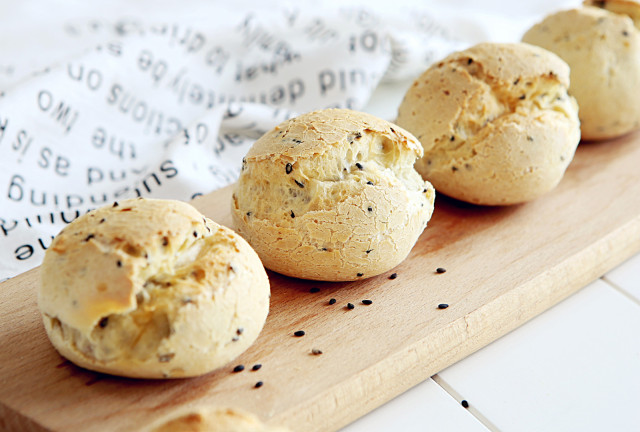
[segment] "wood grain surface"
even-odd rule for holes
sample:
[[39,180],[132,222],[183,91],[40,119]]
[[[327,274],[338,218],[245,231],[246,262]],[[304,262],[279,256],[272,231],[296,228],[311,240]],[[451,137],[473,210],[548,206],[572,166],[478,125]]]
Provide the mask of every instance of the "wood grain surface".
[[[237,360],[216,372],[198,378],[165,381],[124,379],[91,372],[77,367],[61,358],[48,342],[36,307],[37,268],[0,284],[0,429],[74,431],[135,430],[182,406],[218,405],[244,408],[272,424],[286,425],[293,431],[329,431],[338,429],[393,397],[507,333],[606,272],[640,248],[640,135],[634,134],[614,141],[582,144],[558,189],[532,203],[511,207],[480,207],[437,196],[434,217],[406,261],[390,272],[367,280],[347,283],[323,283],[304,281],[269,273],[272,288],[271,311],[265,327],[257,342]],[[197,199],[193,204],[213,219],[229,225],[229,187]],[[242,373],[231,373],[236,364],[248,366]],[[305,330],[305,337],[293,337],[295,330]],[[252,364],[263,364],[259,371],[251,371]],[[436,274],[436,267],[445,267],[446,273]],[[322,355],[312,355],[311,349],[321,349]],[[450,304],[447,309],[437,309],[439,303]],[[374,304],[362,305],[362,299],[371,299]],[[256,381],[264,381],[263,387],[253,388]],[[348,301],[356,306],[351,310],[345,307]],[[321,289],[316,293],[308,292],[313,286]]]

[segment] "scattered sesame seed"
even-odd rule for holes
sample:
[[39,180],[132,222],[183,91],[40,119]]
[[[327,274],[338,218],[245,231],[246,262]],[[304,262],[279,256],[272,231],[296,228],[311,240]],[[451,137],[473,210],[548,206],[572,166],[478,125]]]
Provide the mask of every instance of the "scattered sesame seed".
[[527,140],[530,141],[534,141],[534,138],[531,136],[527,136]]
[[90,234],[83,240],[86,242],[87,242],[91,239],[95,237],[95,235],[94,234]]
[[103,218],[98,222],[100,223],[104,223],[106,220],[107,219]]
[[446,269],[441,267],[439,267],[436,269],[436,273],[441,274],[446,272]]
[[350,310],[356,308],[354,307],[356,306],[351,303],[347,303],[347,308],[350,309]]
[[329,305],[332,305],[336,303],[336,299],[335,298],[331,298],[329,301]]
[[464,408],[468,408],[469,407],[469,403],[465,400],[463,400],[462,399],[461,404]]
[[246,216],[250,217],[252,214],[252,212],[250,211],[246,213]]
[[245,368],[245,366],[241,364],[234,367],[233,372],[236,373],[243,371]]
[[162,245],[165,246],[167,246],[169,242],[168,239],[168,237],[164,236],[163,239]]
[[517,85],[519,83],[520,79],[521,78],[517,78],[513,83],[515,85]]
[[358,162],[355,164],[356,166],[359,170],[363,170],[363,165],[360,163]]
[[366,253],[367,254],[368,254],[373,250],[371,249],[365,251]]
[[299,337],[301,337],[305,335],[306,334],[305,331],[301,330],[297,330],[299,331],[294,332],[294,336]]
[[375,184],[371,181],[367,181],[367,184],[369,185],[373,185]]
[[292,165],[291,163],[287,163],[285,169],[286,173],[289,174],[292,172]]
[[236,342],[240,339],[239,338],[238,336],[234,336],[232,339],[232,342]]
[[394,273],[390,275],[389,278],[390,279],[392,280],[397,278],[397,273]]
[[523,100],[527,97],[525,95],[521,95],[519,98],[521,100]]
[[355,136],[356,139],[360,139],[362,136],[363,135],[359,132],[358,131],[355,135]]
[[447,304],[442,303],[444,304],[439,304],[438,307],[438,309],[445,309],[449,307],[449,305]]
[[363,273],[357,273],[357,277],[362,277],[363,275]]
[[198,235],[196,231],[193,231],[193,236],[197,238]]
[[423,191],[423,193],[426,193],[427,192],[427,188],[424,188]]
[[362,300],[362,304],[367,305],[371,305],[373,303],[372,300],[364,299],[366,300]]
[[103,317],[99,322],[99,327],[101,328],[105,328],[107,326],[108,322],[108,317]]
[[623,36],[629,36],[629,32],[625,30],[622,31]]
[[450,141],[455,141],[455,136],[452,135],[450,138]]
[[264,382],[263,384],[263,381],[259,381],[257,382],[256,382],[254,386],[255,388],[259,388],[263,386]]
[[254,366],[253,364],[252,371],[256,371],[260,369],[262,366],[262,364],[255,364]]
[[473,59],[471,58],[470,57],[467,61],[468,66],[469,65],[473,63]]
[[320,288],[314,287],[309,290],[310,293],[316,293],[320,292]]
[[244,328],[243,327],[239,327],[238,329],[237,327],[236,333],[237,335],[241,335],[244,331]]
[[122,267],[122,263],[119,259],[116,264],[117,264],[117,267]]
[[291,218],[295,218],[295,214],[294,213],[292,209],[290,214],[291,216]]
[[315,355],[319,355],[323,354],[323,351],[319,349],[315,348],[314,347],[311,351],[312,354]]
[[299,181],[294,179],[294,181],[300,188],[304,188],[304,184]]
[[370,213],[371,212],[373,211],[372,207],[368,207],[367,209]]
[[117,207],[119,205],[117,201],[116,201],[113,203],[113,207]]

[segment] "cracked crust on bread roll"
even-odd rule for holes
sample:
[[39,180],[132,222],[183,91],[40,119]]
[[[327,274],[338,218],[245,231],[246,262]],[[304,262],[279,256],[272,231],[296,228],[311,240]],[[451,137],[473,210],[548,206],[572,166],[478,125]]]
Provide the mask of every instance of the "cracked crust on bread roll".
[[424,155],[416,164],[416,169],[440,192],[460,200],[483,205],[507,205],[529,201],[551,190],[558,184],[573,156],[580,139],[579,123],[576,102],[567,92],[569,85],[569,68],[558,56],[538,47],[525,44],[507,44],[483,43],[463,51],[454,53],[429,68],[411,86],[399,108],[397,123],[415,135],[424,146]]
[[580,108],[582,138],[586,140],[599,140],[613,138],[640,128],[640,99],[637,95],[640,91],[640,30],[629,15],[633,16],[637,20],[640,15],[640,5],[635,2],[592,2],[604,5],[608,10],[592,7],[587,7],[558,12],[549,16],[526,32],[522,41],[540,46],[555,53],[568,63],[571,69],[571,93],[576,99]]
[[166,417],[153,424],[148,428],[143,430],[146,432],[288,432],[283,428],[264,425],[258,418],[251,414],[236,408],[200,407],[198,408],[192,408],[182,409],[170,414]]
[[328,109],[305,114],[282,123],[256,141],[247,154],[232,200],[232,214],[236,229],[254,248],[267,268],[289,276],[313,280],[348,281],[374,276],[391,269],[405,259],[432,215],[435,193],[431,184],[422,180],[412,165],[422,153],[421,145],[410,133],[388,122],[371,115],[345,109]]
[[243,352],[255,341],[263,326],[268,312],[270,291],[266,273],[257,255],[240,235],[206,218],[189,204],[173,200],[131,199],[92,211],[75,220],[58,234],[47,251],[42,265],[38,301],[47,334],[60,354],[81,367],[110,374],[139,378],[176,378],[200,375],[222,366]]

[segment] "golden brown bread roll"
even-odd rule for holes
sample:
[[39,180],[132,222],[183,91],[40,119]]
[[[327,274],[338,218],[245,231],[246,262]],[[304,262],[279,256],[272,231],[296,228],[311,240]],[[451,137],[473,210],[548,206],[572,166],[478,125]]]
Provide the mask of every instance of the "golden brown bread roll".
[[424,156],[416,164],[416,169],[441,192],[455,198],[476,204],[493,205],[515,204],[531,200],[549,191],[559,183],[574,154],[580,138],[579,125],[576,102],[566,93],[569,86],[569,68],[559,57],[543,49],[525,44],[505,44],[483,43],[463,51],[454,53],[429,68],[417,79],[407,92],[399,108],[397,123],[415,135],[424,146]]
[[264,269],[255,253],[240,236],[204,217],[190,205],[179,201],[144,199],[135,199],[120,202],[85,214],[68,225],[55,239],[46,253],[41,269],[41,281],[38,300],[46,331],[55,348],[65,357],[80,366],[105,373],[139,378],[177,378],[204,374],[225,364],[247,349],[255,340],[263,327],[269,308],[269,283]]
[[[628,14],[633,15],[637,20],[640,15],[640,5],[634,2],[608,1],[595,3],[601,4],[610,10],[588,7],[563,11],[552,14],[531,28],[523,37],[523,41],[540,46],[555,53],[568,63],[571,69],[571,93],[576,99],[580,108],[582,138],[586,140],[598,140],[612,138],[640,128],[640,99],[638,95],[640,87],[640,32]],[[626,13],[613,13],[608,10],[620,12]]]
[[255,249],[266,267],[289,276],[315,280],[344,281],[374,276],[393,268],[406,257],[432,215],[435,194],[432,186],[421,179],[412,166],[423,150],[413,136],[397,126],[368,114],[342,109],[329,109],[305,114],[281,124],[258,140],[248,152],[233,196],[232,213],[236,229]]

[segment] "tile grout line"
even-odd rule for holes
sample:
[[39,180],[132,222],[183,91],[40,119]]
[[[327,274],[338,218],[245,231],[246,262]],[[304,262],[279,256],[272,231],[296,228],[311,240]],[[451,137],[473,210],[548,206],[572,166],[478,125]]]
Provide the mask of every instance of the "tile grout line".
[[[465,409],[480,422],[484,426],[491,432],[500,432],[500,429],[498,428],[482,414],[471,404]],[[455,399],[459,405],[463,399],[461,395],[452,388],[443,378],[436,374],[430,378],[437,384],[454,399]]]
[[605,275],[600,278],[600,279],[614,289],[637,305],[640,306],[640,300],[635,297],[626,290],[614,282],[609,279],[608,279],[606,275]]

